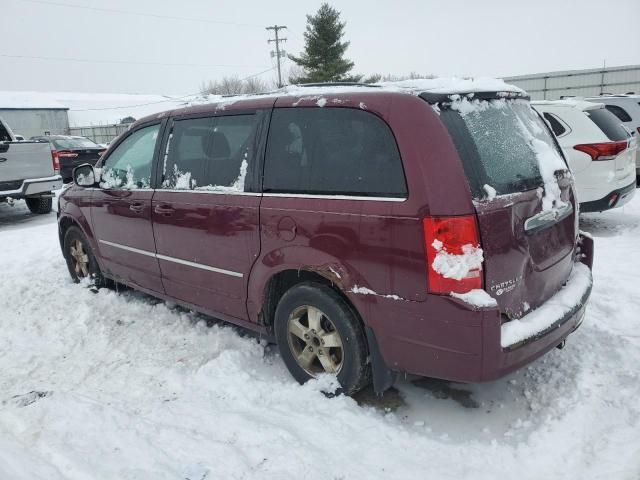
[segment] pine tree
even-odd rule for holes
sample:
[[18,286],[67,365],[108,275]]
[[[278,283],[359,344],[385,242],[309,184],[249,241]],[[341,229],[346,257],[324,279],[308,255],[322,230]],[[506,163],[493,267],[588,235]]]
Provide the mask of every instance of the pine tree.
[[362,76],[348,76],[355,63],[342,57],[351,42],[341,42],[344,32],[345,23],[340,21],[340,13],[325,2],[315,15],[307,15],[307,24],[305,34],[305,50],[299,57],[289,56],[291,60],[304,69],[304,75],[289,78],[290,83],[305,83],[351,81],[359,81]]

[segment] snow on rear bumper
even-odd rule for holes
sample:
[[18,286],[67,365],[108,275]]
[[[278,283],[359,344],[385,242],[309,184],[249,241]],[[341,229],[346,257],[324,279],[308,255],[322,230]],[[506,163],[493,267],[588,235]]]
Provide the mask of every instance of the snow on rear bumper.
[[513,349],[543,336],[560,327],[582,310],[590,294],[593,282],[591,271],[588,266],[582,263],[576,263],[565,286],[542,305],[521,318],[504,323],[501,327],[501,348],[506,349]]

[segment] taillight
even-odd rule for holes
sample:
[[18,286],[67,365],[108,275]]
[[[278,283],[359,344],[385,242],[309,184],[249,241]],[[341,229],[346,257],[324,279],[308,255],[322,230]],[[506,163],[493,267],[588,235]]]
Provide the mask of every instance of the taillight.
[[65,151],[58,151],[57,153],[59,158],[74,158],[78,157],[78,154],[73,152]]
[[602,143],[582,144],[576,145],[572,148],[581,151],[589,155],[595,161],[611,160],[613,159],[627,148],[627,141],[620,141],[616,142],[608,142]]
[[423,226],[425,245],[427,268],[428,291],[435,294],[465,293],[471,290],[483,288],[482,267],[483,255],[480,245],[480,240],[475,215],[450,217],[427,217],[423,219]]
[[60,163],[59,159],[58,152],[54,150],[51,151],[52,155],[52,162],[53,166],[54,174],[59,174],[60,170]]

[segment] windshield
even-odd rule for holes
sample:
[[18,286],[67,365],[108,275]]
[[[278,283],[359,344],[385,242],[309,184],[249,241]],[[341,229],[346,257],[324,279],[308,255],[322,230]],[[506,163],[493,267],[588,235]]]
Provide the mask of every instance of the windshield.
[[545,185],[555,171],[567,168],[555,142],[543,121],[532,109],[527,101],[498,99],[494,100],[471,101],[466,98],[441,107],[441,118],[448,130],[459,152],[474,198],[479,199],[487,196],[487,190],[494,191],[499,195],[526,191]]
[[57,150],[79,149],[96,148],[100,148],[99,146],[89,139],[85,138],[77,137],[79,138],[71,138],[53,139],[51,140]]

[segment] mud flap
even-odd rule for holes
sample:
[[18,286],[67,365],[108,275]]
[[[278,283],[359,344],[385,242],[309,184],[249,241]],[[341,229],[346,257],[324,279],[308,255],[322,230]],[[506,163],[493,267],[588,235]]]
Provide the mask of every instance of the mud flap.
[[378,346],[377,340],[373,331],[370,327],[365,327],[367,339],[372,372],[373,387],[376,394],[380,395],[382,394],[393,385],[398,374],[387,367]]

